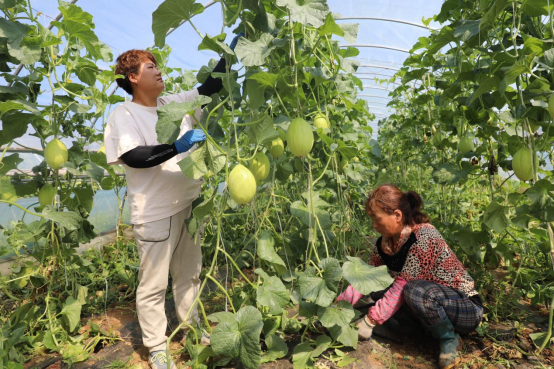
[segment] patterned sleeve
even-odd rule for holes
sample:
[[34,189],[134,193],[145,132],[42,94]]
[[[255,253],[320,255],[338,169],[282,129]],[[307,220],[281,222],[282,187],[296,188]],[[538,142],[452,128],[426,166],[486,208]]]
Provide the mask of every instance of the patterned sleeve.
[[384,263],[377,250],[377,245],[375,245],[375,246],[372,253],[370,257],[369,264],[375,267],[377,267],[383,265],[384,265]]
[[383,297],[377,301],[375,305],[370,308],[368,312],[369,317],[381,325],[385,322],[400,309],[404,302],[403,294],[403,290],[407,282],[401,277],[397,277],[389,290],[385,293]]
[[355,305],[364,295],[357,291],[353,286],[349,285],[345,291],[338,296],[336,300],[337,302],[342,300],[346,301],[352,305]]

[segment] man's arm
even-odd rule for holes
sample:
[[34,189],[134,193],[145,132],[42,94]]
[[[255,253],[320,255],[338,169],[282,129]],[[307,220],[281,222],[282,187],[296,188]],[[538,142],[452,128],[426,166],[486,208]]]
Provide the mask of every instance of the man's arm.
[[135,168],[150,168],[163,163],[172,158],[178,154],[185,152],[191,149],[195,143],[204,141],[206,137],[203,131],[198,129],[188,131],[176,141],[172,144],[162,144],[151,146],[138,146],[120,156],[121,160],[130,167]]
[[[217,93],[222,89],[223,85],[221,78],[214,78],[210,75],[202,85],[198,87],[198,91],[200,95],[209,96],[215,93]],[[222,57],[212,72],[219,73],[225,73],[226,61]],[[229,48],[234,51],[239,38],[245,35],[241,32],[233,38]]]
[[[221,78],[214,78],[210,75],[202,85],[197,88],[200,95],[209,96],[214,95],[212,94],[217,93],[222,89],[223,85]],[[225,73],[225,69],[226,61],[222,57],[212,72],[221,73]]]
[[132,168],[150,168],[159,165],[172,158],[178,154],[175,143],[171,144],[163,144],[152,146],[139,146],[121,155],[121,160],[128,166]]

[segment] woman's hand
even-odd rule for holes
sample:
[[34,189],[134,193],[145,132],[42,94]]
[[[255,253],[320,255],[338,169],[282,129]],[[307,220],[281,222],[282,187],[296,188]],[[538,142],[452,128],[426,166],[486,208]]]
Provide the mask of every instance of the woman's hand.
[[371,318],[368,317],[370,316],[365,315],[365,316],[359,319],[354,322],[356,327],[358,328],[358,336],[359,338],[367,340],[371,338],[373,332],[373,328],[378,324],[371,323]]

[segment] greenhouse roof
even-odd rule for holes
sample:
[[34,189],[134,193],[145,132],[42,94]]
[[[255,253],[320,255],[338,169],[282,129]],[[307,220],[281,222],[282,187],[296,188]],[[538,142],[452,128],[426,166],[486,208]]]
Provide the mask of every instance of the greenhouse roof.
[[[409,51],[419,37],[428,36],[432,28],[439,28],[438,24],[431,22],[428,28],[424,26],[422,20],[439,13],[443,0],[391,2],[384,1],[348,0],[350,1],[328,0],[329,7],[337,18],[345,18],[339,22],[359,23],[357,42],[350,44],[340,38],[341,45],[355,45],[361,52],[356,59],[361,62],[356,75],[362,80],[364,89],[359,95],[368,101],[370,112],[375,113],[375,120],[369,123],[374,129],[374,136],[377,132],[377,121],[389,115],[392,111],[386,105],[389,99],[388,94],[396,84],[376,81],[376,79],[387,79],[395,73],[409,54]],[[154,45],[154,36],[151,28],[152,14],[160,3],[145,0],[121,1],[98,0],[92,1],[77,1],[78,5],[93,16],[98,38],[112,49],[114,57],[129,49],[143,49]],[[200,39],[189,23],[185,23],[167,37],[166,43],[173,49],[168,63],[173,67],[197,70],[211,59],[218,57],[213,51],[198,51]],[[206,10],[195,17],[194,23],[201,32],[214,36],[221,33],[222,16],[220,3],[205,0]],[[58,2],[54,0],[36,0],[32,3],[35,11],[41,12],[41,22],[47,26],[58,14]],[[35,146],[39,142],[29,136],[19,141],[24,145]],[[233,36],[232,29],[225,29],[228,44]],[[109,64],[100,61],[98,65],[102,68],[109,68]],[[125,94],[120,89],[117,94]]]

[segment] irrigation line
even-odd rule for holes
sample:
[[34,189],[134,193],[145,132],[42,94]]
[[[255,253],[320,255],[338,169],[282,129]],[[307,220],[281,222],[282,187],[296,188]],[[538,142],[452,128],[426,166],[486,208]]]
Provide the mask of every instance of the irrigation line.
[[[47,27],[48,31],[52,29],[54,25],[51,23],[59,20],[62,18],[63,14],[60,12],[49,24]],[[23,67],[23,63],[20,63],[17,67],[13,75],[14,77],[18,75],[21,71]],[[71,0],[70,3],[70,5],[75,3],[79,0]],[[7,85],[8,86],[12,86],[15,81],[15,79]]]
[[391,89],[385,88],[377,86],[365,85],[367,86],[363,86],[364,90],[365,88],[372,89],[376,89],[389,91],[393,92],[395,90]]
[[[357,67],[377,68],[398,71],[401,69],[397,68],[388,66],[384,66],[371,64],[361,64]],[[361,74],[361,72],[357,72],[357,74]]]
[[358,94],[358,96],[369,97],[375,98],[379,98],[383,99],[392,100],[392,98],[390,97],[374,95],[362,94]]
[[369,109],[378,109],[383,110],[388,112],[390,108],[385,108],[374,106],[368,106]]
[[342,44],[344,45],[339,45],[339,47],[344,48],[350,47],[357,48],[363,47],[366,48],[380,48],[385,49],[402,52],[410,54],[411,53],[409,50],[401,48],[390,46],[383,45],[367,44]]
[[392,109],[396,109],[393,107],[389,107],[387,104],[383,103],[376,102],[372,101],[373,102],[367,102],[375,105],[371,105],[368,107],[375,106],[379,106],[386,107]]
[[381,60],[371,58],[359,57],[355,58],[358,60],[363,60],[371,62],[380,62],[397,65],[402,66],[404,64],[391,61]]
[[[358,79],[369,80],[374,80],[374,78],[368,77],[357,77]],[[384,82],[382,83],[391,84],[402,85],[402,84],[397,82],[393,82],[387,81],[388,82]]]
[[417,27],[434,31],[438,30],[438,29],[427,26],[421,24],[403,20],[387,18],[375,17],[370,17],[365,16],[361,17],[346,17],[334,18],[337,20],[371,20],[382,21],[398,23],[404,24]]
[[[355,73],[355,76],[360,75],[371,75],[380,76],[389,77],[391,78],[396,76],[392,75],[388,75],[380,73],[362,72],[358,73]],[[362,77],[358,77],[356,78],[360,78]]]

